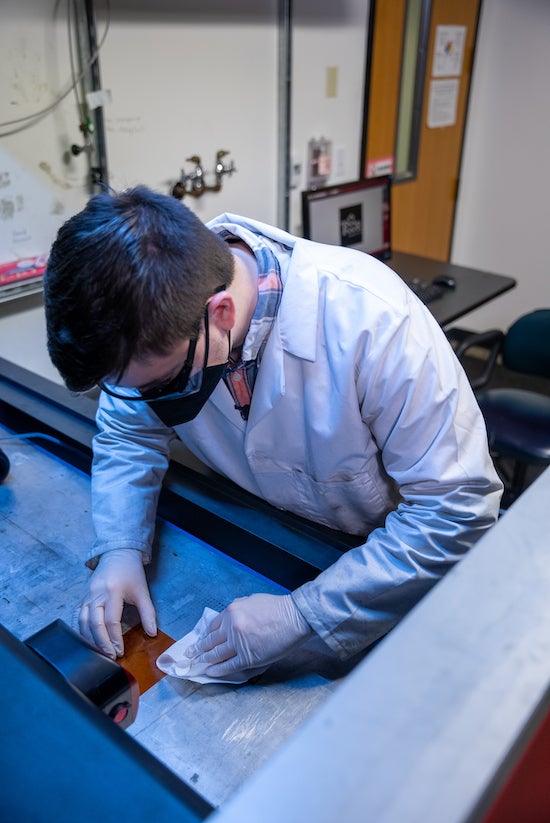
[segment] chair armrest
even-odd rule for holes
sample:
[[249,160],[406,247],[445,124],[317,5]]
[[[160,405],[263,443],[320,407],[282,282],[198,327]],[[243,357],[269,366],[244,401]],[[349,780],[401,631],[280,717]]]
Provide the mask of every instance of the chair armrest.
[[[465,336],[455,349],[455,354],[460,361],[467,351],[473,347],[480,347],[488,349],[488,354],[482,374],[471,382],[472,388],[475,390],[482,388],[488,383],[493,373],[496,362],[505,336],[503,332],[497,329],[493,329],[485,332],[477,333],[474,332]],[[452,329],[449,334],[452,340]]]

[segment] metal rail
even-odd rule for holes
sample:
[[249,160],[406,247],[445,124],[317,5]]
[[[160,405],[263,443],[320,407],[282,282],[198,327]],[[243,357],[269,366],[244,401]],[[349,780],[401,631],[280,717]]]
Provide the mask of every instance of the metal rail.
[[[342,552],[361,542],[359,538],[326,529],[287,512],[282,512],[211,471],[183,449],[179,449],[172,460],[163,485],[158,511],[160,516],[212,545],[216,548],[289,589],[302,584],[336,561]],[[97,400],[89,396],[72,394],[64,387],[0,358],[0,422],[15,433],[37,432],[47,436],[41,443],[44,448],[80,470],[91,473],[92,440],[96,432],[95,415]]]

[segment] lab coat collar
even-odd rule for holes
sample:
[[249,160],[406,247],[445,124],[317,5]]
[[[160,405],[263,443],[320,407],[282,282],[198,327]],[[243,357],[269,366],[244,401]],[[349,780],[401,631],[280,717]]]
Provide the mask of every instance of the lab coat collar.
[[265,357],[270,361],[265,363],[266,368],[260,368],[256,379],[247,430],[248,438],[256,426],[276,405],[286,391],[285,352],[297,358],[314,361],[316,353],[317,324],[318,310],[318,278],[316,269],[312,262],[302,259],[301,243],[297,241],[295,245],[277,317],[272,328]]
[[[281,356],[269,358],[269,374],[260,367],[256,381],[248,426],[248,433],[275,405],[280,397],[285,394],[284,352],[305,360],[314,361],[316,356],[318,313],[318,271],[310,249],[316,244],[297,238],[278,228],[232,214],[224,214],[207,224],[215,231],[216,226],[238,224],[292,248],[292,256],[283,280],[284,286],[279,310],[271,331],[268,345],[271,350],[281,350]],[[227,388],[220,385],[212,397],[212,401],[221,409],[227,398],[219,395]]]
[[[318,310],[318,278],[317,269],[310,251],[317,244],[298,238],[283,230],[258,221],[230,213],[224,213],[206,224],[213,231],[222,227],[230,229],[232,224],[244,227],[254,232],[284,245],[292,249],[291,260],[286,273],[283,277],[284,289],[277,320],[271,333],[279,333],[283,349],[295,356],[312,361],[315,359]],[[296,323],[296,317],[300,317],[300,324]]]
[[222,227],[231,229],[231,225],[235,225],[243,227],[254,233],[276,241],[291,248],[296,244],[297,238],[289,233],[276,227],[242,216],[230,213],[223,213],[207,223],[207,227],[214,231]]
[[283,349],[294,356],[311,361],[315,360],[316,354],[319,302],[318,270],[309,253],[309,241],[297,241],[295,244],[280,305],[277,325]]

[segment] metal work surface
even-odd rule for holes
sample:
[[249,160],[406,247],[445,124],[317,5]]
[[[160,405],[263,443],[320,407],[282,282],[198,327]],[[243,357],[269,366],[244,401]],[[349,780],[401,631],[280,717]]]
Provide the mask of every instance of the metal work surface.
[[[290,589],[296,588],[336,561],[342,552],[361,542],[362,538],[340,533],[287,512],[283,512],[218,475],[195,458],[180,441],[173,443],[172,462],[163,483],[158,510],[160,515],[242,563]],[[57,443],[41,441],[48,450],[89,474],[91,462],[91,441],[97,430],[95,423],[97,400],[85,395],[73,395],[65,388],[0,358],[0,423],[17,432],[38,431],[57,438]]]
[[[307,716],[323,702],[336,685],[336,677],[343,674],[333,659],[312,648],[306,659],[285,661],[252,683],[241,686],[213,685],[202,686],[166,676],[142,695],[137,719],[127,732],[214,806],[221,804],[291,735]],[[93,542],[89,477],[40,449],[34,442],[13,439],[0,442],[11,463],[11,471],[0,488],[0,622],[21,641],[58,618],[71,625],[89,572],[83,567],[88,546]],[[174,526],[160,520],[154,561],[147,573],[157,611],[159,628],[176,640],[192,628],[206,605],[219,611],[234,598],[258,591],[281,592],[281,587]],[[124,613],[127,627],[136,623],[135,609]],[[10,433],[0,428],[0,436]]]
[[[428,594],[279,751],[211,820],[226,823],[252,819],[270,823],[333,823],[340,820],[350,823],[483,823],[491,804],[542,718],[550,709],[550,564],[548,558],[548,502],[550,498],[550,470],[546,471],[518,500],[468,555]],[[549,802],[536,819],[550,820]]]
[[[335,661],[312,648],[307,659],[287,661],[246,686],[201,686],[164,678],[143,694],[136,723],[120,738],[144,755],[152,753],[197,793],[217,809],[211,817],[220,823],[247,820],[330,823],[337,820],[384,823],[484,823],[488,809],[550,705],[550,567],[548,560],[548,502],[550,495],[549,469],[522,496],[476,546],[347,677]],[[70,623],[85,581],[84,556],[93,537],[89,506],[89,477],[30,443],[16,440],[0,442],[11,461],[11,472],[0,488],[0,623],[21,640],[58,618]],[[269,550],[287,557],[296,535],[305,563],[295,567],[290,576],[313,572],[313,547],[334,548],[334,536],[303,529],[296,519],[273,520],[273,513],[212,479],[211,494],[185,470],[169,483],[170,507],[193,511],[195,537],[161,520],[154,563],[148,573],[162,631],[177,639],[194,625],[205,605],[218,609],[234,597],[254,591],[281,591],[277,584],[251,570],[248,560]],[[75,443],[88,443],[93,429],[88,414],[73,416],[63,402],[32,388],[23,392],[11,378],[3,383],[0,409],[4,425],[22,430],[22,422],[67,429],[69,453]],[[209,535],[212,518],[217,520],[223,554],[198,539],[201,525]],[[228,556],[239,533],[248,543],[243,565]],[[277,579],[290,586],[284,562]],[[542,809],[540,819],[550,819],[550,809]],[[136,617],[129,612],[126,625],[131,626]]]

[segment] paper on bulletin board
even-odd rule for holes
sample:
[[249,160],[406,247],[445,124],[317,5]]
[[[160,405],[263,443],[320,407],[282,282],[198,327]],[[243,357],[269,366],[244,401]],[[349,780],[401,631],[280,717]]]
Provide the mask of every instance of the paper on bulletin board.
[[464,50],[467,30],[465,26],[437,26],[436,31],[432,75],[434,77],[452,77],[461,75],[464,55]]
[[430,84],[428,114],[427,124],[429,128],[436,128],[453,126],[456,122],[457,105],[459,86],[459,79],[445,79],[431,80]]

